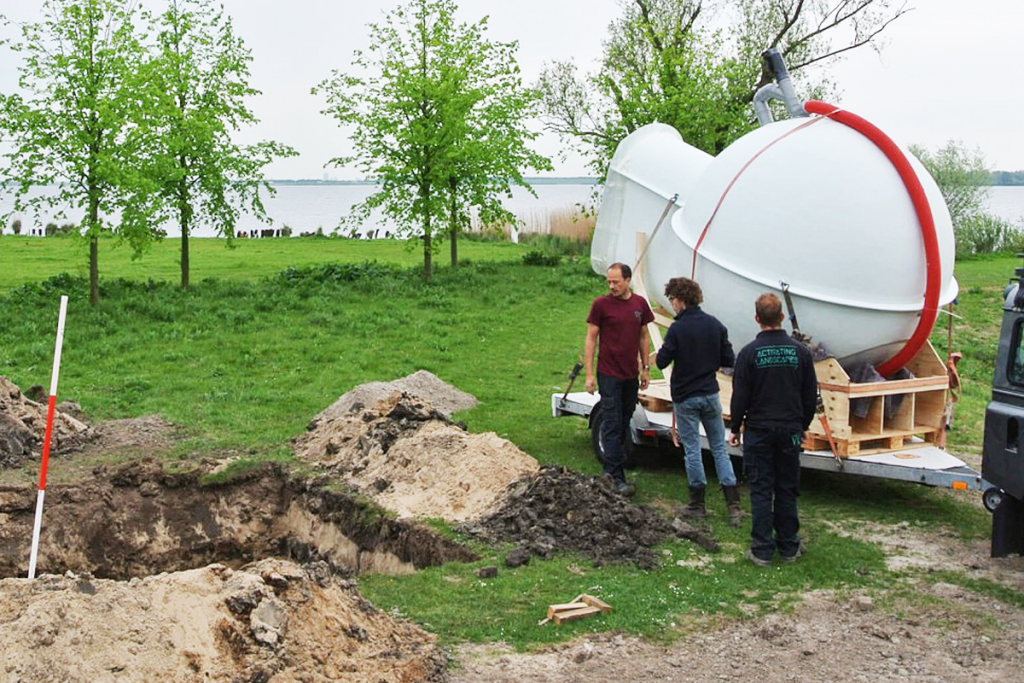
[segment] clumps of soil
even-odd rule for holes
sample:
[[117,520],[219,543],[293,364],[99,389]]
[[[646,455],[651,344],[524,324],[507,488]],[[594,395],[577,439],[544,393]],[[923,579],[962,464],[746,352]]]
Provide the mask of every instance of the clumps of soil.
[[276,680],[322,682],[337,680],[364,683],[444,680],[445,655],[436,645],[434,636],[409,623],[399,622],[368,603],[348,581],[334,579],[323,562],[301,566],[285,560],[267,559],[236,570],[217,564],[193,570],[124,581],[97,579],[84,575],[44,576],[37,580],[9,579],[0,580],[0,642],[4,642],[4,680],[80,683],[105,680],[145,683],[157,680],[226,683]]
[[715,541],[700,531],[680,522],[671,522],[646,506],[637,506],[618,493],[607,478],[584,475],[560,466],[544,466],[537,475],[527,475],[512,484],[498,508],[474,523],[463,525],[462,530],[490,541],[510,542],[533,555],[547,559],[557,550],[578,552],[592,559],[597,564],[631,562],[643,569],[657,566],[657,555],[651,548],[674,534],[689,538],[707,549],[717,548]]
[[307,433],[296,440],[295,451],[299,458],[315,464],[400,517],[437,518],[458,522],[477,517],[492,505],[508,484],[524,474],[538,472],[538,461],[493,433],[471,434],[452,422],[432,401],[436,401],[447,410],[454,405],[466,405],[463,392],[423,378],[433,375],[421,372],[404,379],[418,378],[415,383],[431,387],[429,400],[404,390],[394,390],[369,405],[363,402],[376,396],[377,389],[367,390],[372,385],[364,385],[343,396],[313,420]]
[[[6,378],[0,375],[0,468],[19,467],[34,458],[38,459],[41,455],[46,429],[48,405],[32,400],[22,393],[19,387]],[[76,449],[94,437],[94,432],[88,425],[60,410],[55,409],[53,430],[51,440],[51,454],[59,454]]]

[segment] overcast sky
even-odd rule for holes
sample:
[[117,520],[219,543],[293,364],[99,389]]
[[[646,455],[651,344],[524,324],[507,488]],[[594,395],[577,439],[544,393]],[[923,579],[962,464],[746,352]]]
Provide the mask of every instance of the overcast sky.
[[[1024,169],[1024,80],[1019,73],[1017,45],[1024,17],[1022,0],[907,0],[915,9],[885,30],[886,44],[881,54],[861,48],[829,72],[842,94],[833,102],[873,122],[900,144],[921,144],[934,149],[953,139],[982,151],[990,167],[1005,170]],[[251,84],[264,93],[250,103],[262,124],[245,134],[245,140],[272,139],[294,146],[301,156],[273,163],[266,174],[272,178],[357,178],[355,170],[325,169],[326,160],[347,152],[344,132],[320,112],[324,100],[310,94],[310,88],[329,76],[333,68],[347,69],[354,50],[368,47],[367,23],[380,20],[398,0],[223,0],[226,11],[233,17],[236,32],[252,51]],[[488,35],[492,40],[519,40],[519,61],[526,83],[534,82],[545,62],[573,58],[582,70],[594,70],[609,23],[622,12],[618,0],[460,0],[460,20],[471,21],[490,15]],[[0,0],[0,12],[15,20],[38,20],[39,0]],[[572,157],[563,162],[556,159],[556,175],[586,175],[582,160]],[[15,81],[15,66],[6,54],[0,64],[0,89],[9,90]],[[563,149],[557,137],[549,136],[538,149],[555,158]],[[154,10],[160,4],[151,0],[143,3]]]

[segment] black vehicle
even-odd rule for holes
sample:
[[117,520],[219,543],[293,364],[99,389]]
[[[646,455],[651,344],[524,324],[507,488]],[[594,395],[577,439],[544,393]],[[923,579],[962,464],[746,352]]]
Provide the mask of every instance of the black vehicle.
[[1024,454],[1022,450],[1024,434],[1024,285],[1024,268],[1016,268],[1016,278],[1007,287],[1004,293],[1004,312],[994,373],[992,397],[986,411],[982,467],[982,476],[995,487],[986,491],[985,504],[993,513],[991,556],[996,557],[1024,553]]

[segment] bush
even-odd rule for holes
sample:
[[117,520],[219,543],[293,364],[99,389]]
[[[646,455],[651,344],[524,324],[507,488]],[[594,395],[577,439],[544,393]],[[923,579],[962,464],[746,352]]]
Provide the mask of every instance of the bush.
[[14,235],[21,235],[22,223],[20,219],[13,219],[11,223],[11,228]]
[[963,217],[955,227],[956,253],[958,257],[987,253],[1018,250],[1024,243],[1024,236],[1019,229],[1007,221],[985,213]]
[[553,254],[547,254],[539,250],[532,250],[522,255],[524,265],[543,266],[548,266],[552,267],[560,265],[561,261],[561,256]]

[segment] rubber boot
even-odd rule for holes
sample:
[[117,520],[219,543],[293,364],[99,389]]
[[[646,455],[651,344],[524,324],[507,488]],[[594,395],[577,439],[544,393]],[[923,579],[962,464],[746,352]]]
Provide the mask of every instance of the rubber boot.
[[680,517],[703,520],[706,519],[705,496],[705,487],[690,487],[689,488],[689,503],[684,507],[677,508],[677,513]]
[[737,527],[741,524],[743,513],[740,501],[740,495],[737,484],[732,486],[723,486],[722,488],[727,507],[728,521],[729,525],[733,527]]

